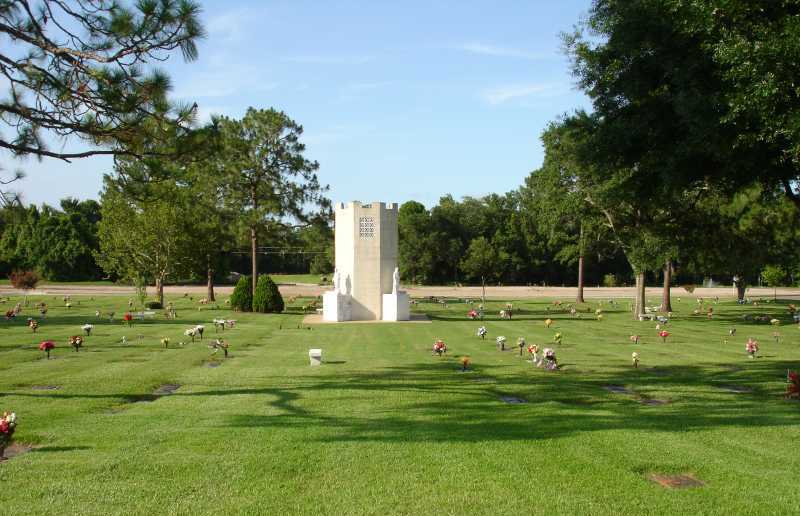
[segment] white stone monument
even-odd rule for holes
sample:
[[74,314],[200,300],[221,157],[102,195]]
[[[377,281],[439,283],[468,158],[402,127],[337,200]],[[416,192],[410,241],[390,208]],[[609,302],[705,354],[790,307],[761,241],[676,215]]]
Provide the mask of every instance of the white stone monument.
[[335,256],[334,289],[323,294],[323,321],[335,322],[357,320],[376,320],[393,321],[410,320],[408,293],[400,291],[399,271],[397,267],[398,249],[398,205],[379,203],[365,204],[351,202],[337,204],[335,212]]

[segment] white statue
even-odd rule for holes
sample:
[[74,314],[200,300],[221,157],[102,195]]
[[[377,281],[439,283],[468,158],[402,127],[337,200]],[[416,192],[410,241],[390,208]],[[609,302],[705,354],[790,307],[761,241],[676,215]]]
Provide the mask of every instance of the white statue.
[[348,274],[345,281],[345,294],[349,296],[351,293],[351,289],[352,285],[350,275]]
[[393,275],[393,285],[392,292],[393,294],[397,294],[400,288],[400,278],[399,269],[397,266],[394,270]]
[[334,275],[333,282],[334,290],[335,292],[340,293],[341,287],[341,275],[338,269],[338,268],[334,270]]

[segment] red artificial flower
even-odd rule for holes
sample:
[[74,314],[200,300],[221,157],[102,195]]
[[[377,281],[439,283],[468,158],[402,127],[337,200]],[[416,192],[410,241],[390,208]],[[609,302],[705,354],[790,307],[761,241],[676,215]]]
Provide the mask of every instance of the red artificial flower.
[[0,433],[9,433],[10,426],[7,421],[3,420],[5,419],[0,419]]
[[129,313],[125,313],[123,317],[123,320],[127,322],[132,320],[132,315]]
[[55,345],[53,341],[42,341],[39,346],[39,350],[46,351],[52,349],[56,346]]
[[659,334],[660,337],[665,338],[669,336],[671,334],[665,330],[662,330]]

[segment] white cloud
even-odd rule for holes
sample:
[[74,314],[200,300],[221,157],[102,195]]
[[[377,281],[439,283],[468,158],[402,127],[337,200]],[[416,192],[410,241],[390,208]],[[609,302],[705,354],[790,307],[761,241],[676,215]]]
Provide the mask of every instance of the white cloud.
[[266,14],[266,8],[258,8],[247,7],[225,11],[223,14],[216,15],[210,18],[206,21],[205,25],[209,35],[208,39],[217,42],[223,41],[230,42],[238,42],[245,41],[251,34],[251,30],[256,28],[256,24],[259,20],[263,20]]
[[[183,99],[191,100],[237,96],[274,90],[279,84],[265,79],[263,69],[246,64],[229,63],[210,64],[199,71],[175,77],[176,86],[174,93],[175,97]],[[213,58],[212,63],[217,62]]]
[[499,105],[515,99],[523,98],[533,96],[540,96],[551,97],[560,94],[562,88],[556,85],[550,84],[508,84],[495,87],[484,91],[482,95],[485,101],[492,105]]
[[324,55],[300,55],[296,56],[288,56],[280,58],[280,62],[304,64],[350,64],[354,65],[367,63],[373,59],[371,56],[346,56]]
[[478,42],[469,42],[456,47],[459,49],[471,53],[481,55],[527,59],[531,60],[546,59],[552,58],[556,54],[543,52],[534,52],[513,48]]

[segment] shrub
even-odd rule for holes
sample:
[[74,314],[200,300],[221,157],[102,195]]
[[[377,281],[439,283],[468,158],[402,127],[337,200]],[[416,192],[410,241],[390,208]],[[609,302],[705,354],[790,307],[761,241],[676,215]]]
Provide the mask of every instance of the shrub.
[[332,263],[327,254],[317,254],[311,261],[309,270],[310,274],[321,275],[330,273],[332,269]]
[[247,312],[252,311],[252,307],[253,301],[252,297],[250,277],[245,275],[241,275],[230,298],[230,304],[233,309],[237,311]]
[[150,301],[145,303],[145,308],[150,309],[162,309],[163,307],[161,303],[157,301]]
[[39,278],[38,274],[33,271],[27,271],[13,270],[9,276],[10,281],[13,287],[17,289],[26,290],[34,289],[38,283],[40,278]]
[[617,279],[615,275],[611,273],[609,273],[604,275],[603,280],[603,285],[606,287],[616,287],[617,285]]
[[258,279],[255,295],[253,299],[252,306],[254,312],[269,313],[281,313],[284,309],[284,302],[277,286],[271,278],[267,275],[261,275]]

